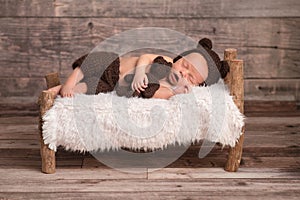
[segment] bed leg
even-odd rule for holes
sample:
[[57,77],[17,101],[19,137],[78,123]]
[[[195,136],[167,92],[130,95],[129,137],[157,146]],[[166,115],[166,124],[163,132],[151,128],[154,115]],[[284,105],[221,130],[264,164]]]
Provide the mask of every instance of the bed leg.
[[244,127],[243,129],[243,133],[240,137],[237,143],[236,143],[235,147],[230,147],[229,150],[227,161],[224,169],[229,172],[236,172],[238,169],[241,161],[242,155],[243,146],[244,138]]
[[[224,60],[228,60],[230,67],[230,72],[225,79],[225,81],[228,85],[230,90],[230,93],[233,97],[233,99],[235,103],[239,109],[241,113],[244,113],[244,79],[243,60],[240,60],[236,59],[237,53],[236,49],[226,49],[224,55]],[[232,172],[236,172],[238,169],[241,161],[242,155],[243,146],[244,138],[245,127],[243,127],[241,135],[239,139],[234,147],[230,147],[229,150],[227,161],[224,168],[227,171]]]
[[[41,171],[45,173],[50,174],[55,173],[56,164],[55,157],[55,152],[47,147],[49,146],[45,144],[44,141],[42,133],[42,128],[43,122],[42,117],[45,113],[45,112],[51,108],[54,102],[55,96],[56,95],[52,92],[48,91],[43,91],[39,97],[38,103],[40,108],[39,121],[40,142],[41,143],[40,152],[42,163],[42,167]],[[59,76],[60,75],[56,72],[48,74],[45,76],[47,87],[47,89],[54,87],[60,84]]]
[[38,102],[40,107],[39,124],[40,139],[41,145],[40,152],[42,160],[42,172],[49,174],[55,173],[55,168],[56,164],[55,159],[55,152],[52,150],[47,147],[49,146],[45,144],[44,141],[42,134],[42,126],[43,122],[42,117],[45,113],[45,112],[51,108],[54,102],[55,96],[56,95],[52,92],[47,91],[43,91],[40,96]]

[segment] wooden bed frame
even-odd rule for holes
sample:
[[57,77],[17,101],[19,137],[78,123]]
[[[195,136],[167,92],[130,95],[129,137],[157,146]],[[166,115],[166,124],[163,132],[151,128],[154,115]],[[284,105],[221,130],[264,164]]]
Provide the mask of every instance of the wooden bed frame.
[[[230,93],[233,97],[235,103],[240,110],[240,112],[244,113],[244,93],[243,64],[243,60],[236,59],[237,55],[237,49],[226,49],[224,52],[224,60],[228,61],[230,67],[230,71],[225,78],[225,82],[228,86],[230,90]],[[42,123],[43,125],[42,117],[46,111],[50,109],[54,103],[55,97],[55,93],[45,90],[44,90],[39,97],[38,103],[40,108],[39,128],[41,145],[40,152],[42,160],[42,172],[49,174],[55,173],[56,164],[55,157],[55,152],[47,147],[49,146],[45,144],[42,135]],[[242,130],[243,133],[236,144],[232,149],[230,146],[227,161],[224,168],[226,171],[233,172],[237,171],[241,161],[244,136],[245,128],[244,130],[244,126]],[[47,89],[51,88],[60,84],[58,73],[53,73],[46,75]]]

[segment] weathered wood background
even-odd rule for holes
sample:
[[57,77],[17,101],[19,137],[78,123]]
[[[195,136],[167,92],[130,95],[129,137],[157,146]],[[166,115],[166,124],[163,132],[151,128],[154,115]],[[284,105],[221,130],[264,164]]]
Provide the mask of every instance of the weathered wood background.
[[296,0],[202,0],[151,0],[87,0],[83,1],[69,0],[0,0],[0,65],[1,69],[0,78],[0,107],[3,108],[12,104],[22,103],[27,106],[36,101],[38,95],[45,87],[44,74],[59,70],[61,77],[66,77],[71,71],[71,64],[76,58],[89,51],[106,38],[126,30],[139,27],[163,27],[173,29],[189,36],[196,40],[205,37],[211,38],[214,44],[214,49],[222,56],[224,48],[238,48],[239,57],[245,61],[245,100],[300,101],[300,95],[299,91],[300,81],[300,1]]

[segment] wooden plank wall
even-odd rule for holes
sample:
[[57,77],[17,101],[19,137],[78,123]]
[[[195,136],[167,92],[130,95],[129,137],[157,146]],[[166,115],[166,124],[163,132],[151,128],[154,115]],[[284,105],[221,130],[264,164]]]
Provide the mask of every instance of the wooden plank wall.
[[214,43],[215,50],[222,56],[224,48],[238,48],[240,58],[245,60],[245,100],[275,100],[300,101],[299,87],[300,83],[300,0],[254,0],[250,1],[244,0],[118,0],[86,0],[82,1],[70,0],[0,0],[0,65],[1,69],[0,78],[0,104],[5,105],[18,102],[35,102],[41,90],[45,88],[43,77],[48,72],[59,71],[62,77],[66,77],[71,71],[71,64],[74,59],[89,51],[106,38],[123,31],[139,27],[163,27],[173,29],[189,36],[196,40],[205,37],[211,38]]

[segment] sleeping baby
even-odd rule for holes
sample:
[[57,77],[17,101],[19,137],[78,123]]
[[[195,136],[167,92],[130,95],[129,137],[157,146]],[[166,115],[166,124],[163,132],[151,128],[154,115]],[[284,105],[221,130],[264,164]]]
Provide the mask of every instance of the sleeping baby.
[[229,70],[228,62],[220,61],[219,57],[212,49],[212,44],[209,39],[205,38],[199,41],[197,48],[186,51],[173,59],[167,56],[152,54],[144,54],[138,57],[119,57],[117,54],[109,52],[94,52],[77,59],[73,64],[73,71],[64,84],[49,89],[64,97],[71,97],[76,93],[94,94],[110,92],[115,90],[118,95],[129,97],[156,98],[160,98],[167,99],[176,94],[188,93],[193,86],[204,86],[216,83],[220,78],[224,78]]

